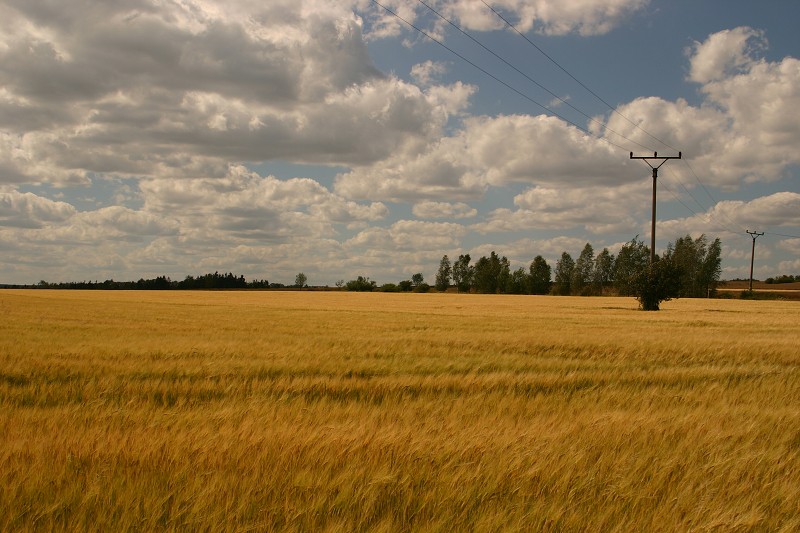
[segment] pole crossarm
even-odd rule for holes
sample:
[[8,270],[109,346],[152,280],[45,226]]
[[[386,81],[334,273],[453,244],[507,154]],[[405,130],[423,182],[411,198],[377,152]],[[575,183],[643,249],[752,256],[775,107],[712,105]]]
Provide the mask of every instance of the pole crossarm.
[[[630,159],[643,160],[654,170],[658,170],[667,160],[676,159],[682,159],[682,152],[679,151],[677,156],[660,156],[655,151],[653,156],[634,156],[633,152],[630,152]],[[650,163],[650,160],[661,160],[661,163],[656,166]]]
[[[656,215],[656,197],[657,187],[658,169],[662,166],[669,160],[682,158],[682,153],[679,151],[677,156],[660,156],[655,151],[653,156],[634,156],[634,152],[630,152],[630,159],[634,159],[643,160],[652,170],[653,185],[652,204],[651,241],[650,260],[651,266],[655,261],[655,237]],[[650,162],[653,160],[661,161],[656,165]]]

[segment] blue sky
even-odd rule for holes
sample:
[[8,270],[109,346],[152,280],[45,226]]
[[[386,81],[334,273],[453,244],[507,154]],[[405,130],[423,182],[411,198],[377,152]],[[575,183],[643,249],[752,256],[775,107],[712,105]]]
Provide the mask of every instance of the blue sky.
[[[509,67],[414,0],[385,0],[384,4],[499,80],[493,79],[368,0],[175,1],[126,0],[83,4],[82,9],[18,1],[0,1],[0,283],[182,276],[218,270],[290,284],[301,270],[314,285],[365,275],[382,283],[402,280],[419,271],[432,280],[441,256],[507,254],[514,267],[525,266],[539,253],[553,265],[563,250],[577,256],[585,243],[614,251],[636,235],[649,243],[651,170],[627,154],[681,150],[686,159],[667,163],[659,176],[657,248],[684,234],[722,238],[724,279],[748,276],[751,240],[745,229],[767,232],[757,241],[756,277],[800,273],[800,121],[796,119],[800,98],[800,3],[793,1],[540,0],[488,2],[574,77],[618,109],[613,112],[504,24],[481,0],[440,0],[425,2],[513,66]],[[558,97],[543,91],[513,69],[523,72]]]

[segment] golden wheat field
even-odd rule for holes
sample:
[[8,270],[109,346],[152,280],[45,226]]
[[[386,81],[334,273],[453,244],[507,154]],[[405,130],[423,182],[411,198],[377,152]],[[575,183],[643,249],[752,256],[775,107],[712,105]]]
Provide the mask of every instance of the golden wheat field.
[[794,301],[680,300],[665,303],[659,313],[640,312],[634,299],[513,296],[312,292],[102,292],[5,290],[0,299],[0,530],[166,531],[800,531],[800,304]]

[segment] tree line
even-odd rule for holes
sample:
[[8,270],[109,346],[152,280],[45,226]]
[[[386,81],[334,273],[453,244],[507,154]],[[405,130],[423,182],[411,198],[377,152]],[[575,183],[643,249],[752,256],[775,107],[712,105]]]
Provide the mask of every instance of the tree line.
[[624,245],[616,256],[606,248],[596,254],[592,245],[588,242],[575,260],[567,250],[563,252],[553,268],[541,255],[537,255],[527,268],[512,270],[507,257],[497,255],[494,251],[473,263],[469,254],[461,254],[452,264],[447,254],[442,257],[436,276],[435,288],[441,291],[453,286],[460,292],[516,294],[592,295],[615,294],[626,296],[640,296],[655,284],[662,283],[657,296],[666,296],[660,300],[677,297],[707,297],[717,289],[721,272],[721,243],[718,238],[711,241],[703,234],[695,240],[687,234],[669,245],[663,256],[656,258],[657,267],[649,265],[650,248],[636,237]]
[[281,284],[271,284],[266,280],[258,280],[246,281],[244,276],[237,276],[230,272],[222,274],[216,272],[195,277],[188,274],[185,279],[179,281],[173,280],[166,276],[160,276],[150,279],[141,278],[136,281],[116,281],[111,279],[100,282],[96,281],[66,282],[52,283],[42,280],[33,288],[92,290],[192,290],[215,289],[248,289],[281,288],[286,287]]

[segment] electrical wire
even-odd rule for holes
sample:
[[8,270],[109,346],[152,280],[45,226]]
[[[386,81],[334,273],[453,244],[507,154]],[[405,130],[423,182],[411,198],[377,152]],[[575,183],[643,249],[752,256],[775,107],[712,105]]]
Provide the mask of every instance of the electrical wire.
[[[653,135],[622,113],[584,83],[576,77],[555,59],[518,29],[515,25],[484,0],[480,1],[510,28],[532,46],[541,54],[594,97],[608,107],[611,111],[619,116],[652,139],[673,150],[679,151],[668,143]],[[696,180],[712,201],[712,205],[716,205],[716,201],[694,171],[687,161],[684,158],[684,162],[693,174]],[[678,180],[681,186],[687,193],[702,209],[707,210],[694,196],[682,182]],[[640,147],[647,148],[642,145],[622,136]]]
[[[649,150],[653,148],[644,145],[615,131],[570,103],[531,77],[477,39],[438,11],[424,0],[417,0],[418,3],[424,6],[446,23],[468,38],[493,56],[562,103],[566,105],[589,120],[599,125],[609,132],[641,148]],[[489,5],[486,5],[519,34],[531,43],[538,50],[593,95],[617,113],[639,129],[664,145],[669,146],[650,134],[645,130],[625,117],[582,82],[573,76],[562,66],[545,52],[517,30],[512,24]],[[710,210],[703,206],[680,179],[676,177],[677,182],[690,198],[704,211]],[[716,202],[694,172],[689,166],[695,178],[716,205]],[[676,197],[679,202],[683,202]]]
[[765,235],[779,236],[780,237],[795,239],[800,239],[800,236],[796,235],[792,235],[776,233],[772,232],[764,232]]
[[480,1],[488,8],[510,28],[524,39],[546,58],[597,99],[608,107],[611,111],[619,116],[654,140],[675,151],[680,151],[661,139],[651,134],[619,111],[613,106],[577,78],[558,62],[532,41],[513,24],[498,11],[484,0]]
[[[618,149],[630,152],[628,149],[603,137],[597,137],[588,130],[524,93],[485,69],[395,12],[377,0],[371,1],[391,15],[471,66],[526,100],[570,125],[590,137],[604,142]],[[416,0],[444,21],[535,85],[589,120],[598,124],[608,131],[641,148],[652,149],[613,130],[568,102],[535,80],[448,19],[423,0]],[[647,131],[622,113],[576,77],[524,34],[512,23],[484,0],[480,1],[510,28],[519,35],[551,62],[598,100],[619,116],[652,139],[675,151],[679,150]],[[710,219],[715,220],[709,209],[705,208],[680,179],[675,176],[670,175],[701,209],[705,211],[704,215]],[[702,182],[686,158],[682,158],[690,172],[714,205],[719,203]],[[695,216],[701,216],[689,206],[662,180],[662,184],[674,199]],[[746,233],[743,227],[729,218],[724,213],[720,213],[731,225],[740,227],[742,231],[733,231],[718,220],[714,221],[723,229],[732,233]],[[799,235],[791,235],[764,231],[766,235],[796,239],[800,239]]]
[[695,216],[700,216],[694,210],[681,200],[679,196],[666,184],[665,180],[661,180],[660,182],[664,189],[665,189],[672,195],[674,199]]
[[[677,176],[667,171],[666,176],[676,181],[683,189],[687,194],[700,208],[709,219],[714,221],[724,230],[734,234],[744,233],[746,232],[744,227],[730,219],[724,212],[718,213],[724,217],[728,224],[723,223],[712,213],[712,209],[706,207],[697,200],[697,199]],[[738,226],[741,231],[732,230],[730,226]],[[717,202],[712,205],[716,206]]]
[[468,32],[447,18],[434,8],[423,0],[416,1],[427,8],[442,20],[454,28],[489,53],[532,83],[549,94],[563,104],[567,106],[583,116],[588,120],[602,127],[606,131],[618,136],[639,147],[645,149],[650,150],[651,148],[627,137],[620,133],[615,131],[602,122],[601,122],[575,106],[531,77],[494,51],[485,45]]
[[452,54],[523,98],[556,117],[571,125],[588,136],[595,139],[602,141],[618,149],[629,152],[630,150],[603,137],[596,137],[587,129],[579,125],[522,92],[475,63],[453,49],[449,47],[441,41],[420,28],[381,3],[377,0],[372,0],[373,3],[377,5],[396,18],[448,51]]

